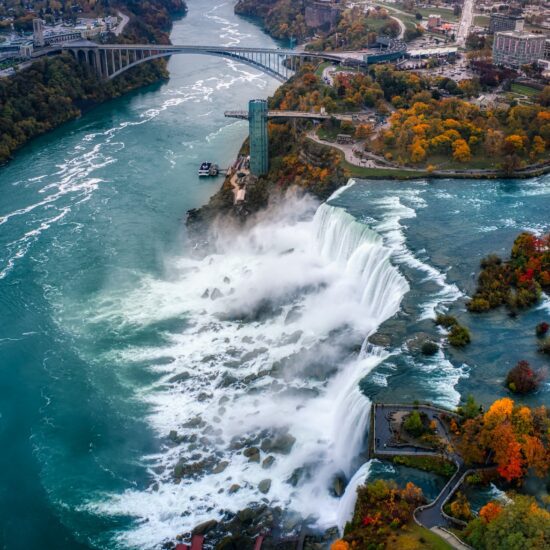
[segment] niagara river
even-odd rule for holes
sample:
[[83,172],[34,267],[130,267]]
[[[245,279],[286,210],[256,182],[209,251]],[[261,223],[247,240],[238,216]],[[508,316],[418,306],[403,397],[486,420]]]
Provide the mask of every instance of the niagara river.
[[[507,392],[496,383],[520,359],[537,361],[531,329],[550,313],[549,301],[513,318],[497,310],[482,318],[467,318],[476,346],[458,351],[442,346],[433,358],[414,353],[408,344],[422,334],[442,342],[443,334],[432,322],[437,311],[465,315],[465,299],[473,293],[480,259],[491,252],[505,254],[520,231],[549,232],[550,176],[523,180],[350,181],[324,203],[293,192],[251,217],[240,230],[218,224],[209,254],[197,255],[185,232],[185,211],[203,205],[222,183],[222,178],[198,179],[197,168],[203,160],[229,167],[247,135],[247,123],[224,119],[224,109],[243,109],[250,98],[268,98],[278,82],[242,64],[217,58],[183,55],[170,58],[170,80],[107,103],[27,145],[0,172],[1,203],[0,210],[0,441],[0,546],[7,548],[154,549],[203,523],[262,503],[284,510],[290,532],[301,520],[320,530],[343,525],[352,512],[356,487],[370,476],[400,477],[403,471],[366,459],[370,406],[375,401],[399,402],[428,401],[450,408],[471,392],[487,402]],[[173,24],[172,43],[278,47],[256,24],[233,15],[233,4],[204,0],[190,2],[187,16]],[[407,472],[429,497],[442,488],[427,476]],[[549,401],[547,384],[527,401],[534,406]],[[333,488],[338,479],[348,486],[340,493]]]

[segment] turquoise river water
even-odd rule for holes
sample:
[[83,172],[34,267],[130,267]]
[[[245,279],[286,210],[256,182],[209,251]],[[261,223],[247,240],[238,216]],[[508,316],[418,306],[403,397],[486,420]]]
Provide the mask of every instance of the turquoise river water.
[[[351,182],[322,206],[311,199],[292,197],[259,216],[255,225],[236,235],[220,229],[214,255],[194,258],[184,236],[185,211],[205,203],[222,179],[200,180],[195,173],[203,159],[229,166],[247,133],[246,124],[223,119],[223,110],[244,108],[248,99],[270,95],[278,83],[244,66],[216,58],[181,55],[170,59],[171,80],[99,107],[25,147],[10,164],[0,169],[0,547],[10,549],[154,548],[198,523],[267,499],[324,527],[344,523],[353,504],[351,488],[368,475],[416,477],[428,494],[436,494],[440,481],[362,459],[371,401],[428,400],[451,407],[469,392],[485,403],[505,393],[501,383],[506,370],[520,358],[539,365],[533,326],[550,315],[548,301],[513,319],[498,311],[479,318],[464,312],[464,297],[473,290],[479,258],[491,252],[506,253],[519,230],[549,230],[550,177],[521,181]],[[257,26],[234,15],[232,2],[190,0],[188,16],[174,24],[173,43],[276,46]],[[431,320],[435,311],[449,308],[472,329],[473,343],[461,353],[445,350],[428,361],[409,352],[405,342],[422,331],[441,339]],[[295,437],[293,446],[279,453],[269,471],[243,458],[238,444],[280,434]],[[327,490],[335,473],[354,480],[340,500]],[[192,475],[174,484],[173,467],[178,462],[197,465]],[[385,348],[369,345],[364,339],[378,329],[388,338]],[[525,402],[548,403],[548,385]],[[266,496],[258,492],[258,483],[268,477],[272,484]],[[220,462],[227,463],[222,473],[211,471]],[[229,495],[228,488],[237,482],[241,490]]]

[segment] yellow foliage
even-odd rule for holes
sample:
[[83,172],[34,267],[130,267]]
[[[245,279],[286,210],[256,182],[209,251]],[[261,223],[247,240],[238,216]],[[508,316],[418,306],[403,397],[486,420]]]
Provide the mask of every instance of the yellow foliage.
[[524,142],[522,137],[516,134],[509,135],[505,139],[505,144],[506,148],[512,151],[517,152],[521,151],[524,146]]
[[503,422],[510,419],[513,411],[514,403],[512,399],[508,398],[502,398],[494,402],[484,416],[484,421],[486,424],[495,425]]
[[470,148],[464,139],[458,139],[453,142],[453,158],[460,162],[468,162],[471,158],[471,153]]
[[411,146],[411,159],[413,163],[418,163],[425,159],[426,155],[426,151],[422,144],[421,140],[415,138]]

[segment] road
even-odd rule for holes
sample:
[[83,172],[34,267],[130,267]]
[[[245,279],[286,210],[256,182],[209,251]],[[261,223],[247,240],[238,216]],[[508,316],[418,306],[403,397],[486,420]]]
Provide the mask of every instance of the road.
[[398,23],[400,27],[400,32],[398,36],[397,37],[398,39],[403,40],[405,35],[406,27],[402,20],[397,17],[393,16],[389,16]]
[[456,42],[459,46],[464,47],[468,35],[473,21],[473,0],[465,0],[459,25],[456,36]]
[[116,36],[119,36],[123,31],[125,27],[129,21],[129,17],[120,11],[117,11],[117,15],[122,19],[121,21],[113,31]]

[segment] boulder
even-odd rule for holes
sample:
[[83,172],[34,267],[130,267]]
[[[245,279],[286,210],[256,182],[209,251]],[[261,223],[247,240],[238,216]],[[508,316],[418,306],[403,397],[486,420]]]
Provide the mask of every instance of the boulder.
[[271,479],[263,479],[258,485],[258,489],[262,494],[266,494],[269,492],[271,485]]
[[190,378],[190,374],[187,372],[183,372],[176,375],[175,375],[169,379],[169,382],[172,383],[185,381]]
[[218,525],[217,521],[213,519],[214,520],[209,520],[202,523],[198,525],[193,529],[192,534],[195,535],[204,535],[213,529]]
[[214,288],[210,296],[211,300],[215,300],[223,297],[223,293],[217,288]]
[[263,460],[262,464],[262,468],[265,469],[269,469],[274,462],[275,461],[275,457],[271,455],[269,455]]
[[389,347],[391,344],[391,339],[388,335],[377,333],[376,333],[368,337],[369,344],[370,343],[376,346],[385,347]]
[[228,494],[233,494],[239,491],[241,487],[240,486],[239,484],[232,484],[228,490]]
[[288,483],[294,487],[298,485],[300,481],[303,477],[305,472],[305,468],[304,467],[295,468],[291,475],[286,481]]
[[344,494],[346,485],[346,478],[342,475],[335,475],[332,482],[331,487],[331,491],[336,497],[340,497]]
[[261,450],[265,452],[269,452],[285,454],[289,454],[296,440],[297,439],[290,434],[286,433],[281,433],[271,438],[267,438],[262,441],[261,446]]
[[257,447],[249,447],[243,451],[243,455],[249,459],[249,462],[260,462],[260,449]]
[[226,469],[229,464],[229,462],[227,461],[222,461],[216,465],[213,469],[212,472],[213,474],[217,474],[221,473]]

